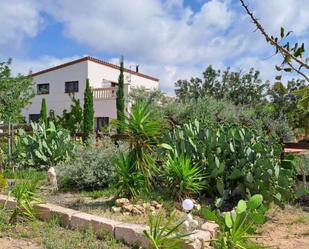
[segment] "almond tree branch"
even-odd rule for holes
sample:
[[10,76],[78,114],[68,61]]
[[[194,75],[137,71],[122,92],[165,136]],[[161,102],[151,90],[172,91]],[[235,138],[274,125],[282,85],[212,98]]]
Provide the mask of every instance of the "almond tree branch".
[[308,76],[293,66],[293,64],[289,62],[288,65],[296,72],[304,77],[307,81],[308,83],[309,81],[309,80]]
[[[291,59],[292,59],[303,67],[307,69],[309,69],[309,65],[303,62],[303,61],[296,57],[287,50],[280,45],[268,35],[257,19],[249,9],[247,5],[244,2],[244,0],[238,0],[242,3],[241,4],[248,14],[257,28],[262,34],[265,38],[267,42],[276,47],[281,54],[285,57],[287,55],[291,57]],[[293,67],[293,69],[297,72],[299,72],[299,70],[296,71]],[[304,77],[307,78],[308,81],[308,77]],[[303,74],[300,75],[304,76]]]

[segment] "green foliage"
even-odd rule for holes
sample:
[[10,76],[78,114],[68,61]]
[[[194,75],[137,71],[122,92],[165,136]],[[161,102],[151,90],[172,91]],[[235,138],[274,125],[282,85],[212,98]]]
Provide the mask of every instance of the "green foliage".
[[46,173],[47,172],[37,170],[32,168],[28,169],[22,170],[13,170],[15,171],[9,170],[5,170],[4,172],[4,176],[9,179],[13,179],[26,180],[32,182],[33,182],[33,184],[37,185],[41,182],[43,182],[45,181],[47,176]]
[[202,214],[206,220],[210,220],[216,222],[219,226],[220,230],[218,235],[214,242],[214,248],[223,249],[239,249],[260,248],[251,241],[252,236],[249,236],[254,233],[256,226],[263,224],[265,221],[265,212],[267,209],[263,204],[263,196],[258,194],[251,197],[248,201],[240,200],[234,210],[230,212],[226,212],[221,214],[220,211],[214,212],[207,208],[202,208]]
[[104,188],[109,186],[114,179],[115,175],[115,167],[113,163],[118,154],[125,150],[123,145],[116,147],[113,142],[108,139],[109,138],[104,138],[104,142],[100,146],[82,145],[77,146],[73,151],[72,160],[65,162],[61,162],[56,166],[56,170],[59,181],[60,187],[63,189],[72,188],[76,188],[82,190],[91,190]]
[[18,217],[21,217],[29,219],[35,219],[35,212],[33,208],[33,204],[40,203],[41,201],[37,194],[35,193],[36,189],[36,185],[35,182],[31,181],[22,181],[14,186],[9,195],[12,195],[16,200],[16,206],[10,218],[10,223],[14,223],[16,222]]
[[[118,80],[118,88],[116,94],[116,99],[117,115],[117,119],[119,123],[119,124],[123,124],[125,119],[125,108],[124,89],[124,61],[123,57],[121,57],[120,64],[120,72]],[[121,134],[123,129],[124,128],[120,125],[117,129],[118,134]]]
[[66,131],[60,128],[56,128],[54,124],[50,121],[48,129],[43,122],[42,124],[31,123],[32,129],[33,130],[32,134],[27,134],[24,130],[20,129],[18,136],[16,140],[16,149],[14,153],[14,158],[16,163],[25,167],[45,168],[49,166],[53,166],[62,161],[66,161],[70,159],[72,155],[74,144],[71,140],[70,134]]
[[6,187],[7,186],[7,182],[3,174],[1,172],[0,175],[0,190]]
[[142,171],[137,170],[136,166],[136,162],[131,153],[125,154],[121,153],[114,163],[116,170],[116,176],[114,186],[118,191],[118,195],[130,197],[135,198],[140,195],[141,191],[145,190],[145,176]]
[[206,68],[203,74],[203,79],[197,78],[191,78],[191,80],[178,80],[175,84],[176,89],[175,90],[176,94],[180,101],[185,102],[189,100],[195,100],[209,96],[211,96],[217,99],[225,99],[229,100],[236,105],[244,105],[260,103],[264,101],[269,83],[263,83],[259,77],[259,71],[252,69],[247,73],[235,72],[231,72],[229,68],[222,72],[219,70],[215,70],[210,66]]
[[58,121],[54,116],[54,111],[50,112],[50,116],[49,118],[50,120],[55,122],[56,126],[61,126],[61,127],[70,131],[71,135],[73,135],[77,133],[77,132],[81,132],[83,120],[83,109],[81,108],[80,101],[78,98],[77,100],[74,96],[70,98],[72,101],[71,108],[70,112],[66,112],[68,111],[64,109],[62,117],[58,116]]
[[83,132],[87,134],[89,134],[93,132],[94,126],[93,122],[94,120],[94,113],[93,98],[93,94],[91,88],[90,89],[89,79],[87,79],[86,84],[86,86],[84,94],[84,101],[83,120]]
[[280,163],[281,146],[274,139],[257,135],[251,130],[235,126],[227,126],[223,125],[217,128],[202,129],[197,121],[194,123],[189,123],[167,135],[166,140],[169,146],[165,146],[169,152],[177,156],[182,154],[192,158],[192,163],[199,163],[206,171],[209,176],[209,189],[206,190],[207,194],[213,197],[219,197],[216,201],[216,206],[219,207],[226,201],[230,202],[235,200],[259,193],[263,195],[265,201],[269,202],[274,201],[279,204],[291,199],[294,187],[295,168],[292,160],[286,160]]
[[163,178],[166,180],[168,189],[172,190],[175,197],[179,199],[190,196],[190,195],[199,193],[206,187],[205,174],[199,165],[191,165],[191,161],[189,157],[185,157],[184,155],[180,155],[176,157],[169,156],[163,167],[162,174],[163,172]]
[[39,118],[41,122],[45,124],[45,126],[48,126],[47,110],[46,102],[45,98],[43,98],[41,104],[40,118]]
[[185,240],[191,234],[178,234],[178,230],[183,222],[180,222],[176,224],[172,224],[173,217],[171,216],[165,221],[164,217],[160,212],[157,216],[149,215],[148,220],[149,231],[145,229],[144,233],[150,243],[152,249],[178,249],[185,248],[186,243]]
[[129,145],[129,156],[132,161],[131,166],[133,171],[139,172],[143,173],[146,187],[150,188],[152,183],[153,177],[156,171],[155,162],[153,155],[155,147],[159,142],[161,138],[163,129],[164,129],[164,124],[161,123],[157,112],[151,109],[150,105],[140,102],[134,104],[131,110],[129,117],[127,117],[124,123],[118,124],[123,127],[123,135],[127,138]]
[[12,76],[11,70],[10,68],[11,60],[7,61],[9,62],[4,62],[0,63],[0,120],[5,122],[5,123],[22,121],[21,109],[28,105],[30,100],[34,97],[34,92],[32,86],[32,77],[26,76],[19,74],[16,77]]

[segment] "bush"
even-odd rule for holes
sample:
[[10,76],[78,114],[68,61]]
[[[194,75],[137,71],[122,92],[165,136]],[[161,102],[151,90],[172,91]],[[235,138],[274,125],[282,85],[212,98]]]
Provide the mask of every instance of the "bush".
[[118,154],[122,152],[125,148],[125,146],[116,147],[112,142],[106,138],[102,144],[96,147],[89,145],[80,145],[76,147],[73,153],[73,158],[75,159],[68,162],[63,162],[59,163],[56,167],[56,171],[59,179],[60,188],[75,187],[79,189],[90,190],[98,189],[106,187],[112,182],[115,176],[115,168],[113,162]]
[[205,176],[205,172],[197,165],[191,165],[191,161],[189,157],[185,157],[184,155],[179,155],[181,156],[173,157],[169,156],[166,162],[163,167],[163,179],[166,179],[168,189],[173,191],[174,196],[179,199],[190,196],[190,195],[199,193],[204,189],[206,185]]
[[198,163],[205,168],[209,178],[209,188],[205,191],[212,197],[217,197],[216,206],[219,207],[226,201],[236,201],[251,195],[261,193],[266,201],[270,202],[274,201],[279,204],[291,199],[294,188],[295,166],[291,160],[286,160],[281,163],[280,158],[282,150],[281,146],[275,140],[270,137],[259,136],[252,130],[235,126],[223,125],[217,128],[201,129],[198,121],[187,124],[173,132],[169,133],[165,139],[170,143],[164,148],[170,148],[170,151],[176,155],[183,154],[192,158],[192,163]]
[[146,186],[145,179],[146,181],[145,176],[142,171],[137,170],[135,165],[136,163],[135,159],[130,152],[127,154],[122,154],[115,160],[114,164],[116,169],[115,188],[117,189],[118,195],[135,198],[140,195],[142,189],[145,189],[145,184]]
[[32,134],[27,134],[24,130],[20,129],[18,136],[16,140],[16,149],[13,157],[16,163],[24,167],[45,168],[53,166],[62,161],[68,161],[71,157],[72,152],[74,148],[74,144],[71,139],[70,134],[66,131],[60,128],[56,128],[53,122],[50,122],[48,129],[45,124],[31,123],[32,129],[33,130]]

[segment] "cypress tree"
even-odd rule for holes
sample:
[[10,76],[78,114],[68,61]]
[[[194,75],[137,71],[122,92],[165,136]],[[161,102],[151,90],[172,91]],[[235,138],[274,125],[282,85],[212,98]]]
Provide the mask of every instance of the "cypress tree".
[[90,132],[92,134],[94,126],[93,128],[94,115],[93,98],[93,94],[91,88],[90,89],[89,79],[87,79],[86,83],[86,87],[84,93],[84,100],[83,119],[83,131],[87,136],[88,138]]
[[44,123],[46,127],[48,125],[48,121],[47,112],[46,102],[45,98],[43,98],[41,104],[41,109],[39,118],[40,122]]
[[124,60],[122,55],[120,62],[120,72],[118,80],[118,89],[116,95],[116,100],[117,114],[118,126],[117,130],[118,134],[121,134],[123,130],[123,126],[125,119],[125,115],[124,110],[125,106],[124,91]]

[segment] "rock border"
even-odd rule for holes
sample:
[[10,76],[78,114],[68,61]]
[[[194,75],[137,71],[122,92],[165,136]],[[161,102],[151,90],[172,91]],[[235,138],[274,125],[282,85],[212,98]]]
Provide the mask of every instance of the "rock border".
[[[85,230],[92,228],[95,234],[100,235],[104,232],[108,233],[116,239],[124,242],[129,245],[137,245],[146,248],[151,247],[143,232],[148,227],[144,225],[125,223],[94,215],[63,207],[48,203],[43,204],[37,204],[33,206],[38,219],[45,221],[58,216],[61,226],[72,229]],[[192,242],[187,245],[185,249],[201,249],[208,245],[210,240],[215,236],[219,228],[217,224],[210,222],[205,222],[200,228],[194,232]],[[16,205],[14,198],[3,195],[0,194],[0,204],[4,205],[6,202],[6,208],[13,209]]]

